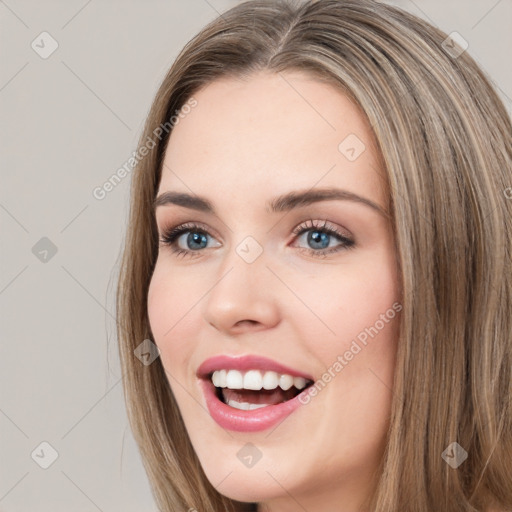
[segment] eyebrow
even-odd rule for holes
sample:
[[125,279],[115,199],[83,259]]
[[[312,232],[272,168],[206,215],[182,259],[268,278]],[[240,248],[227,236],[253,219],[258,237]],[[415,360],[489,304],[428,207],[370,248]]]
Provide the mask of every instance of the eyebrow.
[[[266,212],[273,213],[285,212],[317,202],[333,200],[345,200],[359,203],[367,206],[387,218],[389,215],[387,211],[379,205],[368,199],[348,191],[336,188],[326,188],[322,189],[312,189],[304,191],[293,191],[277,197],[269,201],[266,205]],[[215,209],[210,201],[203,197],[180,192],[166,191],[159,195],[155,200],[153,204],[153,209],[172,204],[216,215]]]

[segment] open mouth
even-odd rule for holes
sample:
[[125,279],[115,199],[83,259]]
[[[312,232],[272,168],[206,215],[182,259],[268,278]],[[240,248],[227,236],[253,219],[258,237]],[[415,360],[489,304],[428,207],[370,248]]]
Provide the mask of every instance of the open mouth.
[[292,400],[300,393],[312,385],[313,381],[300,377],[296,377],[286,374],[279,374],[273,371],[263,372],[256,370],[250,370],[246,373],[235,370],[218,370],[207,375],[215,388],[215,396],[223,403],[235,409],[244,410],[252,410],[279,404]]

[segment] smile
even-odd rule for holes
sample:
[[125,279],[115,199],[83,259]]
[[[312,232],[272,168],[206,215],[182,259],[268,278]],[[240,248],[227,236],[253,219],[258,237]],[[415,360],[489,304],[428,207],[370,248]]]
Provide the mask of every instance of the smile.
[[237,370],[224,370],[213,372],[211,380],[216,388],[217,396],[225,403],[232,407],[243,410],[251,410],[281,403],[295,397],[306,385],[311,382],[302,377],[294,377],[288,374],[279,374],[273,371],[250,370],[244,373]]
[[[248,432],[268,429],[285,418],[302,405],[299,397],[313,384],[313,380],[307,376],[273,361],[257,356],[247,356],[235,358],[224,356],[218,356],[204,362],[198,371],[198,375],[209,413],[214,420],[222,427],[229,430]],[[219,368],[212,371],[214,367]]]

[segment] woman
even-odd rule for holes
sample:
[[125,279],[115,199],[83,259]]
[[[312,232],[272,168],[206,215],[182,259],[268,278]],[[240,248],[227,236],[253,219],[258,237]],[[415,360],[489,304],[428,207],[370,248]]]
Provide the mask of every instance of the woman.
[[322,0],[297,3],[249,1],[229,10],[202,30],[180,53],[157,93],[139,144],[148,149],[132,175],[131,213],[117,294],[120,346],[128,413],[161,511],[384,511],[512,511],[512,293],[512,172],[511,123],[493,87],[458,41],[400,9],[368,0]]

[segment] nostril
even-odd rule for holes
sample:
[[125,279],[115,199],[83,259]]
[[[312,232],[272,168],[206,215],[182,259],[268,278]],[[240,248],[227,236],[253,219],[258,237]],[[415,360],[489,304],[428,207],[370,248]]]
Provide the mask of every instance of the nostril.
[[236,326],[244,326],[244,324],[248,324],[251,326],[257,324],[258,324],[258,322],[253,320],[242,320],[238,322],[237,321]]

